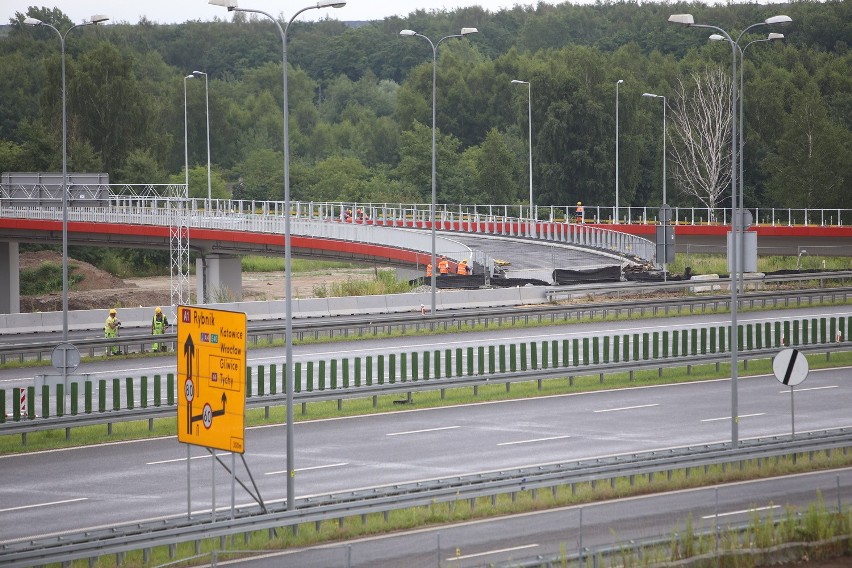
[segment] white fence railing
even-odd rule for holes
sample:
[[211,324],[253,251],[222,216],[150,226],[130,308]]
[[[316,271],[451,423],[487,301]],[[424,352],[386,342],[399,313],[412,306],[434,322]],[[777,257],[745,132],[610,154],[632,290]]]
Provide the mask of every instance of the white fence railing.
[[[219,229],[282,234],[285,203],[277,201],[261,201],[182,199],[174,197],[174,186],[110,186],[110,198],[108,206],[100,200],[87,203],[79,188],[70,188],[81,195],[69,208],[69,220],[167,226],[174,223],[174,215],[190,213],[189,227]],[[655,261],[655,245],[647,239],[610,229],[558,218],[552,209],[548,219],[532,222],[523,216],[524,208],[508,206],[442,206],[436,208],[435,227],[439,231],[529,238],[605,250],[651,262]],[[291,202],[292,234],[323,237],[362,242],[379,242],[392,246],[405,242],[407,248],[414,248],[412,241],[419,241],[419,237],[392,238],[387,242],[386,235],[367,228],[372,227],[418,229],[431,229],[430,205],[426,204],[379,204]],[[44,194],[36,189],[26,191],[18,188],[13,193],[4,188],[0,196],[0,216],[36,219],[57,219],[61,208],[61,199],[38,197]],[[450,239],[443,238],[438,250],[448,255],[470,256],[471,250]],[[431,244],[414,250],[430,251]],[[89,194],[99,193],[87,187]]]

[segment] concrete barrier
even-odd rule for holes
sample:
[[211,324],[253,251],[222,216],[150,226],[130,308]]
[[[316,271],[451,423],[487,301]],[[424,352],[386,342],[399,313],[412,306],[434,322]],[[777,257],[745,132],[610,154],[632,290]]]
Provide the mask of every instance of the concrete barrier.
[[[722,286],[719,284],[708,284],[710,285],[694,286],[690,286],[690,293],[701,293],[721,290]],[[690,278],[691,281],[708,281],[719,280],[719,274],[708,274],[706,275],[695,275]]]
[[[339,297],[327,298],[297,299],[292,300],[293,317],[298,319],[342,315],[375,314],[415,312],[419,315],[421,303],[425,306],[427,313],[431,304],[431,292],[420,292],[388,295]],[[546,303],[545,287],[528,287],[473,290],[438,290],[436,297],[436,309],[442,310],[497,306],[509,306]],[[58,331],[62,330],[62,312],[43,312],[27,314],[0,314],[0,336]],[[258,321],[281,319],[285,311],[285,300],[206,304],[209,308],[247,313],[247,320]],[[108,314],[108,309],[72,311],[68,313],[69,330],[88,330],[101,331]],[[118,317],[124,327],[145,327],[150,325],[155,306],[118,309]],[[170,308],[163,306],[172,324],[176,324],[176,315],[168,312]]]

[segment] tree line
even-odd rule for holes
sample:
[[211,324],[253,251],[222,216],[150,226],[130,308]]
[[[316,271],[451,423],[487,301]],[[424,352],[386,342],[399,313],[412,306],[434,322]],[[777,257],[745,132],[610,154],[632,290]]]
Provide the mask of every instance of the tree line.
[[[746,207],[849,207],[849,184],[852,177],[852,2],[840,1],[710,6],[694,3],[671,4],[605,1],[590,5],[540,3],[492,12],[477,8],[413,13],[372,22],[295,22],[287,49],[290,110],[291,188],[293,199],[374,202],[429,202],[431,193],[432,51],[421,37],[400,37],[401,29],[412,29],[436,41],[465,27],[477,27],[480,33],[440,43],[437,56],[436,152],[438,202],[524,204],[529,197],[528,109],[532,114],[533,194],[538,205],[615,204],[616,101],[619,107],[619,206],[659,205],[662,200],[662,104],[641,94],[666,95],[672,119],[686,112],[691,95],[701,94],[701,77],[731,76],[731,45],[706,39],[710,32],[668,24],[669,14],[692,12],[697,22],[719,26],[735,37],[747,26],[781,13],[794,20],[781,30],[762,25],[745,34],[742,45],[780,31],[785,39],[751,45],[744,56],[744,182]],[[270,20],[237,13],[222,20],[161,25],[145,20],[76,28],[67,35],[66,48],[69,171],[107,171],[113,183],[184,183],[184,115],[186,111],[190,194],[207,197],[207,119],[204,76],[184,78],[195,70],[207,73],[213,196],[263,200],[283,198],[282,42]],[[26,14],[47,22],[63,32],[75,24],[58,8],[33,7],[12,17],[0,40],[0,171],[61,171],[61,84],[59,40],[52,30],[22,25]],[[674,119],[667,129],[667,201],[672,205],[701,207],[703,201],[679,174],[677,154],[684,150]],[[716,188],[720,208],[729,192],[723,175]]]

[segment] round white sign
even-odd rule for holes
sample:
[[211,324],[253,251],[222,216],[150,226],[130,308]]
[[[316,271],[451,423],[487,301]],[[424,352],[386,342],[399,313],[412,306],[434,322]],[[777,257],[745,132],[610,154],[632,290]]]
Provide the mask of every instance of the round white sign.
[[773,371],[776,377],[783,385],[794,386],[804,381],[808,374],[809,370],[809,366],[807,360],[804,355],[795,349],[788,348],[783,350],[776,355],[773,360]]

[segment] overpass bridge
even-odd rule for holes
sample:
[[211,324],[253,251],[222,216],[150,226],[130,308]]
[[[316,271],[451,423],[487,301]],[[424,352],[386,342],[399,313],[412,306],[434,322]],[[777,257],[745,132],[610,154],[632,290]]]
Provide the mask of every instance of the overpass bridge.
[[[284,202],[187,199],[163,196],[180,194],[184,186],[111,186],[109,190],[71,187],[74,197],[68,209],[68,244],[163,249],[174,249],[175,231],[183,231],[189,248],[197,254],[198,298],[210,297],[205,291],[224,287],[236,292],[241,291],[240,256],[245,254],[284,255]],[[619,221],[614,221],[614,208],[586,206],[585,222],[577,224],[572,207],[538,206],[531,216],[528,207],[501,205],[440,205],[436,211],[436,252],[454,261],[469,259],[480,269],[493,277],[496,260],[507,261],[518,270],[537,270],[536,277],[548,274],[555,268],[642,262],[656,264],[655,238],[657,208],[619,208]],[[419,276],[431,258],[430,204],[378,204],[291,202],[291,246],[293,255],[378,263],[396,266]],[[17,188],[13,193],[0,186],[0,268],[9,275],[0,282],[0,312],[17,312],[18,296],[17,243],[61,243],[62,200],[39,197],[39,188]],[[758,234],[761,254],[799,254],[805,246],[823,255],[852,256],[852,210],[755,210],[753,216],[760,222],[750,229]],[[724,252],[730,211],[674,208],[673,214],[678,252]],[[570,249],[588,251],[596,258],[568,259],[553,251]],[[188,287],[188,253],[185,265],[179,266],[178,285]],[[553,262],[524,266],[533,258],[549,255]]]
[[[86,203],[85,192],[71,202],[68,211],[68,244],[161,249],[173,251],[177,231],[197,256],[198,298],[210,297],[204,292],[223,287],[238,293],[241,289],[240,256],[245,254],[284,255],[284,203],[222,200],[212,201],[163,197],[179,186],[145,186],[144,194],[125,186],[104,201],[104,191],[98,191],[98,201]],[[431,225],[428,205],[393,205],[292,202],[290,210],[292,255],[379,263],[409,270],[411,274],[422,275],[431,257]],[[436,241],[436,254],[448,256],[452,264],[466,258],[480,271],[494,277],[496,259],[470,236],[513,241],[503,247],[509,254],[517,257],[516,264],[530,257],[529,246],[589,250],[583,264],[621,264],[626,257],[630,261],[654,262],[654,246],[645,238],[600,227],[551,222],[530,223],[513,216],[478,213],[460,217],[445,210],[438,217],[435,228],[440,232]],[[0,194],[0,266],[8,276],[0,283],[0,312],[16,312],[19,301],[18,243],[61,243],[63,213],[60,199],[16,199]],[[185,263],[178,266],[188,288],[188,252]],[[578,261],[564,261],[570,266]]]

